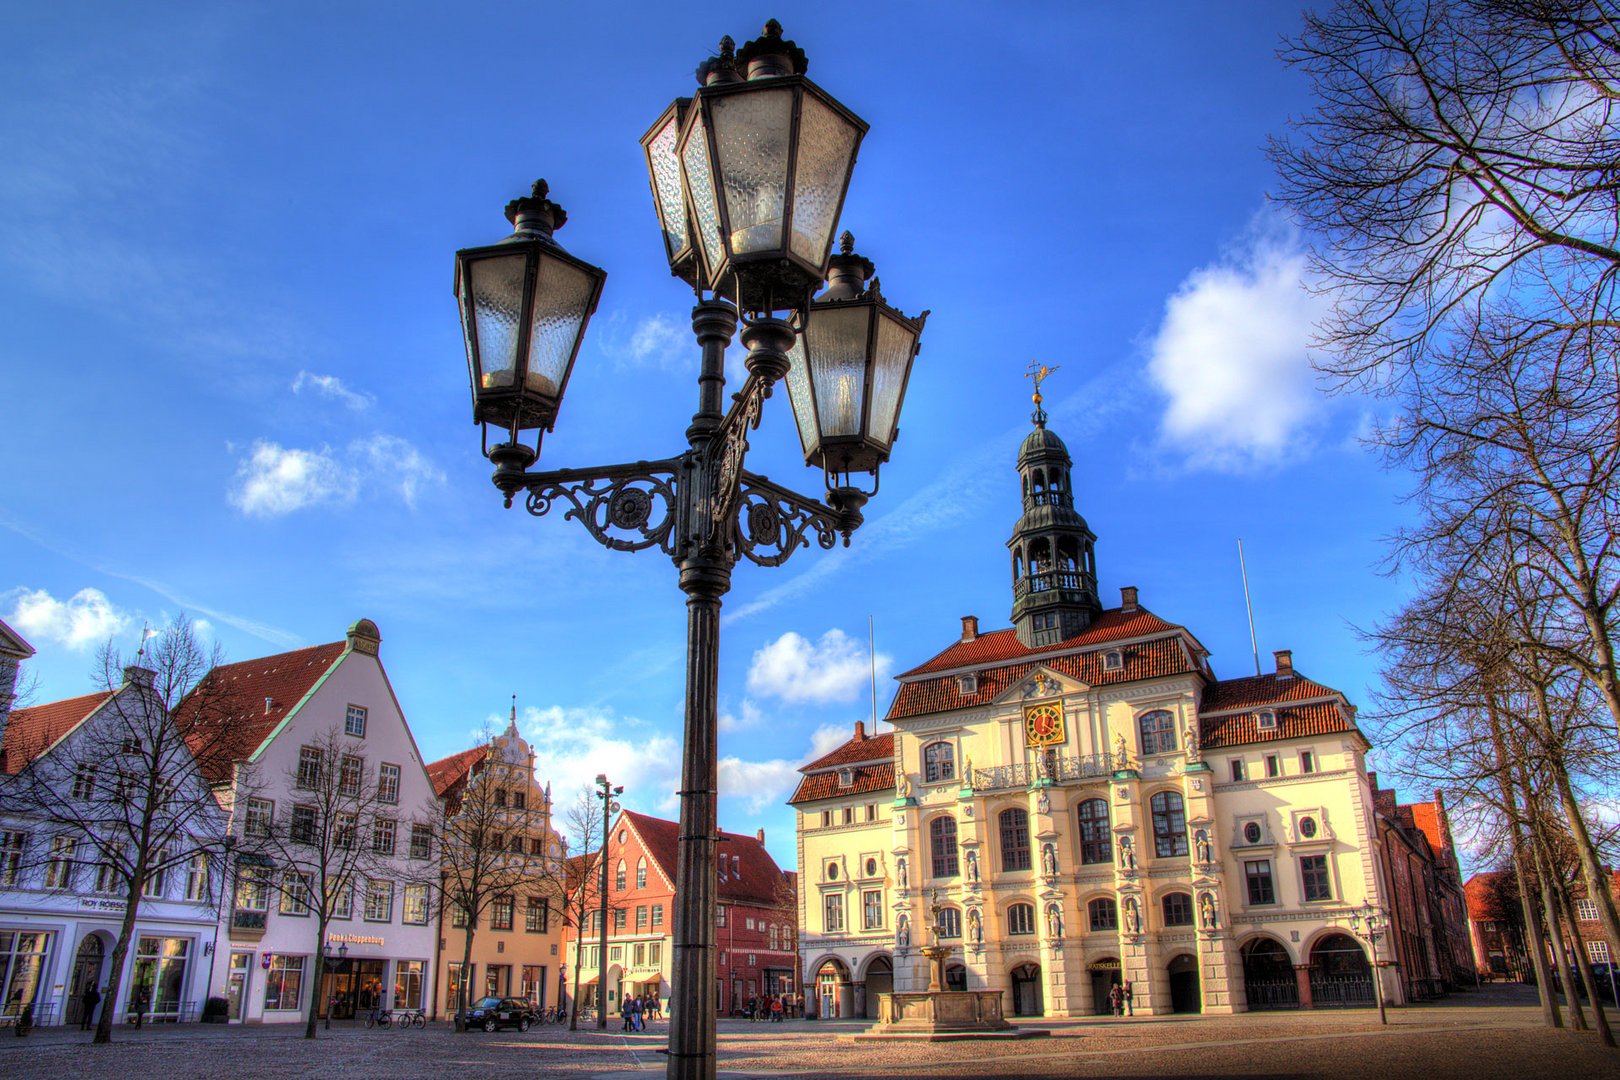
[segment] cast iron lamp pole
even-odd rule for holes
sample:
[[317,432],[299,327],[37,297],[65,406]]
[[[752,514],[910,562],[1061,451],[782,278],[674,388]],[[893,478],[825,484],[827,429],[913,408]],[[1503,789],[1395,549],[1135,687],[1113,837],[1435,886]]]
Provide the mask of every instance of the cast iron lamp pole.
[[[322,941],[322,953],[323,967],[328,974],[334,975],[346,959],[347,949],[347,942],[340,943],[335,965],[327,942]],[[324,1028],[330,1030],[335,994],[329,994],[326,1009]]]
[[1372,958],[1372,972],[1375,995],[1381,1024],[1387,1026],[1386,1006],[1382,992],[1376,943],[1387,933],[1389,923],[1387,914],[1381,907],[1377,907],[1368,902],[1359,911],[1351,913],[1350,920],[1353,932],[1368,942]]
[[607,970],[609,933],[608,928],[609,895],[608,890],[608,860],[610,816],[617,807],[614,797],[623,793],[623,786],[612,786],[605,774],[598,774],[595,781],[597,789],[592,793],[602,800],[602,839],[600,852],[599,923],[598,1006],[597,1027],[605,1030],[607,1022],[606,975]]
[[[669,265],[698,295],[691,322],[701,352],[697,409],[686,432],[688,447],[674,458],[531,473],[544,433],[552,429],[587,323],[600,297],[605,272],[563,251],[552,235],[567,219],[543,181],[506,208],[515,232],[500,243],[456,253],[456,282],[477,422],[507,506],[523,491],[527,512],[542,517],[558,502],[603,545],[622,552],[658,548],[675,562],[689,611],[668,1071],[671,1080],[712,1080],[715,1075],[717,760],[719,613],[737,561],[779,566],[813,537],[823,550],[850,539],[897,435],[900,409],[927,312],[912,319],[886,304],[870,262],[857,254],[847,231],[835,257],[832,242],[865,123],[807,79],[805,55],[772,19],[762,37],[737,49],[723,38],[719,56],[699,66],[699,90],[670,104],[642,141]],[[806,463],[824,470],[825,502],[802,495],[743,469],[749,439],[778,380],[786,381]],[[741,320],[748,378],[726,410],[724,354]],[[533,447],[519,441],[523,431],[536,432]],[[854,481],[869,473],[870,490]]]

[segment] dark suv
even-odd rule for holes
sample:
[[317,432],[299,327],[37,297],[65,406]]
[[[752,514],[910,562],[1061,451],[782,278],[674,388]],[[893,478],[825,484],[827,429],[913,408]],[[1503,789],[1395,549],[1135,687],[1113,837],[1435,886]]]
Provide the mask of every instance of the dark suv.
[[490,1033],[501,1027],[515,1027],[520,1031],[527,1031],[538,1019],[537,1011],[527,1000],[515,998],[484,997],[472,1003],[465,1014],[468,1029],[479,1028]]

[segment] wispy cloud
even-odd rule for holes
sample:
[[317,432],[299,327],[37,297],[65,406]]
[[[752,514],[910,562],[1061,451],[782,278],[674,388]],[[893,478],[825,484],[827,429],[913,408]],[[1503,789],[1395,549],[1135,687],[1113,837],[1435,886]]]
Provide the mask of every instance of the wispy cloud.
[[1307,448],[1311,430],[1326,401],[1314,386],[1308,344],[1316,323],[1325,312],[1326,300],[1308,291],[1306,254],[1297,229],[1264,215],[1257,218],[1239,244],[1220,261],[1193,271],[1167,303],[1164,318],[1151,344],[1147,371],[1166,401],[1160,429],[1160,444],[1192,468],[1231,472],[1274,464]]
[[[520,729],[535,749],[537,774],[550,780],[557,805],[564,805],[576,790],[590,786],[598,773],[607,772],[615,784],[621,784],[634,794],[634,802],[664,815],[678,808],[680,756],[679,743],[673,736],[636,717],[623,715],[610,708],[550,706],[524,708],[520,714]],[[491,725],[503,719],[492,714]]]
[[780,759],[753,762],[729,756],[718,761],[718,776],[721,793],[735,795],[741,799],[750,814],[757,814],[766,807],[783,802],[799,779],[799,763]]
[[[869,687],[872,674],[873,660],[864,642],[851,638],[840,629],[832,628],[814,642],[790,630],[753,653],[746,684],[751,692],[793,703],[846,703],[854,700]],[[875,663],[881,677],[886,677],[892,657],[878,653]]]
[[135,620],[132,615],[117,608],[103,592],[93,588],[84,588],[65,600],[59,600],[43,589],[24,589],[15,591],[16,601],[7,621],[35,643],[52,642],[77,651],[88,650],[128,630]]
[[307,389],[321,396],[332,399],[355,411],[364,411],[376,402],[372,395],[349,389],[338,376],[317,374],[301,369],[290,386],[293,392],[298,395]]
[[392,485],[406,504],[413,508],[423,487],[443,484],[446,475],[406,440],[391,435],[379,434],[350,443],[341,460],[333,448],[323,445],[315,449],[287,448],[268,440],[255,440],[247,457],[239,461],[233,487],[227,493],[228,502],[249,516],[273,517],[321,506],[345,505],[354,502],[358,492],[382,485]]

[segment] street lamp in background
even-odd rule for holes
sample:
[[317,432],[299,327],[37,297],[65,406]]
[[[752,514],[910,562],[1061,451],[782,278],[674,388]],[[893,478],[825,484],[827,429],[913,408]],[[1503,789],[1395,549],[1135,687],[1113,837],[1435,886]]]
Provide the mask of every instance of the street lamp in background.
[[[343,964],[346,959],[347,949],[347,942],[340,943],[335,962],[326,942],[322,941],[323,967],[328,974],[334,975]],[[335,992],[328,995],[324,1028],[329,1031],[336,998]]]
[[1372,960],[1373,983],[1381,1024],[1388,1025],[1379,969],[1380,963],[1377,958],[1377,942],[1387,934],[1390,919],[1385,909],[1373,905],[1369,902],[1364,904],[1362,908],[1350,915],[1351,928],[1357,936],[1368,942]]
[[[530,473],[556,417],[606,272],[562,250],[552,235],[567,219],[543,181],[506,207],[513,234],[500,243],[457,252],[455,281],[473,393],[473,414],[507,506],[522,492],[527,512],[540,517],[559,504],[603,545],[622,552],[657,548],[674,561],[688,608],[688,655],[668,1075],[673,1080],[712,1080],[715,1074],[715,934],[717,811],[717,698],[720,607],[738,560],[777,567],[813,538],[823,550],[850,541],[897,435],[900,409],[927,312],[909,319],[885,302],[871,262],[857,254],[847,232],[834,258],[832,244],[866,123],[805,77],[806,56],[772,19],[761,37],[735,50],[729,37],[698,69],[699,88],[669,105],[641,140],[670,271],[697,293],[691,321],[700,352],[697,405],[683,450],[662,460]],[[744,469],[748,440],[776,383],[785,379],[806,463],[823,471],[823,499],[801,495]],[[747,378],[726,411],[724,354],[741,321]]]
[[599,1029],[606,1029],[607,1020],[606,974],[608,961],[609,935],[607,919],[609,907],[608,898],[608,845],[611,813],[618,811],[619,806],[614,797],[623,794],[623,786],[612,786],[605,774],[598,774],[595,781],[597,789],[592,793],[602,800],[603,819],[600,858],[598,999],[597,1022]]

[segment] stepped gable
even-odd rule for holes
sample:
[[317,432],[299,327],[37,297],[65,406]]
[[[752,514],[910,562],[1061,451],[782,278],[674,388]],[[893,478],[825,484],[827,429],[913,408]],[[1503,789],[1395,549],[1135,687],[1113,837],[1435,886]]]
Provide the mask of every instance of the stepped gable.
[[1100,612],[1085,630],[1055,645],[1030,648],[1021,643],[1012,627],[979,635],[969,641],[959,641],[923,664],[896,677],[902,681],[918,676],[939,672],[988,666],[1025,658],[1101,645],[1111,641],[1149,636],[1184,629],[1168,622],[1142,607],[1138,607],[1132,612],[1117,608]]
[[197,727],[186,739],[198,753],[199,765],[211,784],[230,779],[231,763],[251,758],[309,692],[344,654],[348,643],[341,641],[213,668],[177,708],[175,717],[182,730]]
[[0,744],[0,774],[16,774],[56,743],[113,696],[113,692],[103,691],[54,702],[13,710],[9,715]]
[[[1201,746],[1209,749],[1338,733],[1359,733],[1352,712],[1341,693],[1290,670],[1287,674],[1274,673],[1213,682],[1205,689],[1200,706]],[[1276,712],[1276,729],[1261,730],[1254,709],[1271,708]]]
[[[800,768],[800,772],[806,774],[788,803],[793,804],[830,798],[866,794],[879,791],[893,791],[895,784],[893,761],[893,732],[868,736],[864,722],[857,722],[854,736],[830,752]],[[839,774],[846,766],[853,771],[853,785],[839,786]]]
[[[721,830],[719,836],[718,898],[722,901],[755,903],[768,906],[781,903],[785,876],[757,836],[737,834]],[[676,881],[679,844],[679,823],[627,810],[620,813],[635,830],[649,856],[655,860],[669,881]]]
[[485,744],[430,763],[425,768],[437,797],[443,798],[447,792],[464,781],[472,769],[488,755],[490,747]]

